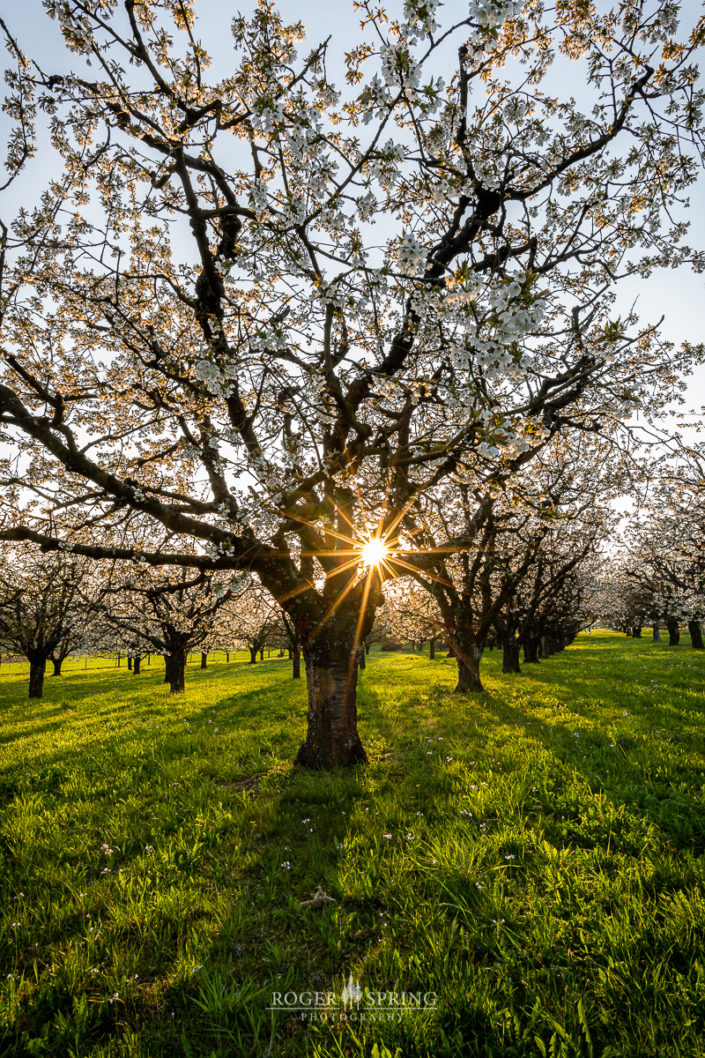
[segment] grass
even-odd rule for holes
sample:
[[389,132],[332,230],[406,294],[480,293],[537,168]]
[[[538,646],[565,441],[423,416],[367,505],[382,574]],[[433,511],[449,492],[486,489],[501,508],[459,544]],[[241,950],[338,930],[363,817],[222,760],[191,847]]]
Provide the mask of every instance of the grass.
[[[705,657],[688,649],[601,633],[581,636],[565,653],[511,678],[500,675],[497,653],[486,656],[486,694],[453,697],[454,662],[403,654],[373,654],[360,683],[360,727],[371,765],[348,774],[306,774],[290,764],[304,733],[305,685],[290,680],[287,661],[190,667],[185,695],[169,697],[156,661],[137,678],[122,669],[73,669],[57,680],[47,676],[45,700],[26,701],[26,675],[0,678],[0,878],[2,886],[0,1054],[76,1058],[246,1056],[257,1058],[463,1058],[467,1056],[527,1056],[604,1058],[705,1056],[705,755],[703,732]],[[373,991],[436,993],[436,1006],[384,1021],[312,1022],[270,1009],[273,992],[338,991],[350,974]],[[335,899],[320,910],[300,906],[320,886]]]

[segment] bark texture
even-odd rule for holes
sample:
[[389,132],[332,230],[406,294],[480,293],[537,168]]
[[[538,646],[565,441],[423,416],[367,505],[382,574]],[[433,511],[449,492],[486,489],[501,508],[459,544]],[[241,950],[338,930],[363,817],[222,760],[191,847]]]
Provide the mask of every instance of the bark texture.
[[40,657],[38,658],[30,658],[30,668],[29,689],[28,698],[41,698],[43,694],[43,688],[46,665],[46,658]]
[[308,723],[307,736],[297,755],[296,763],[309,768],[347,767],[359,763],[366,763],[367,757],[357,732],[356,686],[357,680],[357,659],[354,644],[349,636],[337,636],[332,632],[322,632],[312,643],[305,644],[303,649],[308,689]]

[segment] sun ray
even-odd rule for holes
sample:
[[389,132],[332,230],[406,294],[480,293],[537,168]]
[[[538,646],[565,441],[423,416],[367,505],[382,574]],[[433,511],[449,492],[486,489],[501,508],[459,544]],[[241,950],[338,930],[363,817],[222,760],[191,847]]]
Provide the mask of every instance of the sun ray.
[[347,595],[359,582],[355,577],[351,577],[349,582],[340,594],[330,606],[313,631],[311,637],[311,641],[316,638],[321,629],[331,615],[343,601]]
[[358,556],[333,570],[326,573],[326,581],[349,569],[357,567],[360,563],[359,556]]
[[437,576],[426,570],[420,570],[412,564],[407,562],[396,555],[393,560],[393,561],[398,564],[409,570],[427,577],[446,587],[452,588],[452,584],[446,579]]
[[372,578],[374,574],[374,566],[369,566],[364,585],[362,598],[360,604],[356,626],[354,641],[349,661],[346,679],[346,694],[348,693],[353,681],[357,659],[357,653],[360,641],[360,634],[364,619],[371,586]]
[[329,535],[344,542],[352,545],[355,543],[354,538],[343,534],[327,526],[320,527],[293,512],[285,511],[283,513],[285,517],[297,522],[309,528],[313,529],[318,533],[324,535]]
[[[352,521],[348,516],[344,510],[334,501],[336,500],[331,500],[332,503],[337,513],[346,521],[350,528],[353,533],[355,532],[355,527]],[[360,498],[358,495],[358,501]]]
[[292,590],[277,598],[277,603],[281,605],[283,603],[309,590],[315,590],[315,585],[309,582]]

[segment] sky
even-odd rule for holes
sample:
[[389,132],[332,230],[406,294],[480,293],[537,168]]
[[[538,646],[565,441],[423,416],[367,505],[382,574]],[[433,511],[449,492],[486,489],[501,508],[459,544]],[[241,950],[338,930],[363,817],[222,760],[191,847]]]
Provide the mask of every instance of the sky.
[[[677,344],[686,341],[696,344],[705,339],[705,275],[695,275],[688,268],[662,271],[645,280],[636,280],[623,286],[617,311],[624,313],[636,298],[638,312],[644,322],[655,323],[663,316],[662,335]],[[307,29],[307,43],[312,46],[329,36],[328,69],[333,81],[343,83],[343,53],[361,38],[359,13],[354,10],[352,0],[279,0],[279,8],[286,21],[302,20]],[[26,0],[20,5],[14,0],[0,0],[0,12],[25,50],[35,55],[47,69],[61,71],[70,67],[72,57],[63,47],[56,25],[49,20],[43,11],[41,0]],[[239,11],[247,12],[252,7],[241,0],[196,0],[200,35],[213,57],[216,68],[226,70],[231,46],[229,20]],[[690,242],[697,247],[705,246],[705,176],[693,189],[688,216],[691,222]],[[687,408],[695,410],[699,418],[705,406],[705,364],[692,377],[687,394]],[[692,23],[701,9],[696,0],[687,0],[682,5],[685,22]],[[449,0],[444,8],[452,18],[462,17],[466,9],[465,0]],[[40,175],[29,172],[24,188],[29,191]],[[387,5],[391,13],[402,8],[401,0],[393,0]],[[566,90],[566,94],[576,94],[577,88],[573,82]],[[305,43],[300,49],[305,52],[309,49]]]

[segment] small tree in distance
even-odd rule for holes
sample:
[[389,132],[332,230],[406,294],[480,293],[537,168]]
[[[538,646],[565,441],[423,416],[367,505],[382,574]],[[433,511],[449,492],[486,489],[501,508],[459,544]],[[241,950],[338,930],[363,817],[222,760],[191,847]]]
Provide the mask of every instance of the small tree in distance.
[[61,661],[71,652],[83,646],[88,650],[91,639],[91,622],[96,620],[91,603],[86,601],[92,588],[90,563],[71,554],[43,555],[37,550],[4,547],[0,556],[0,644],[25,656],[30,663],[29,698],[42,698],[47,659],[53,656],[58,659],[54,674],[59,675]]

